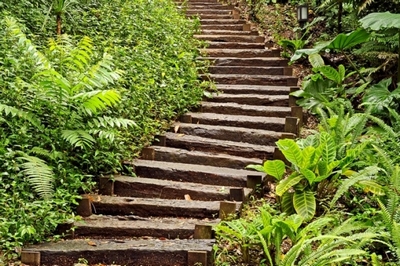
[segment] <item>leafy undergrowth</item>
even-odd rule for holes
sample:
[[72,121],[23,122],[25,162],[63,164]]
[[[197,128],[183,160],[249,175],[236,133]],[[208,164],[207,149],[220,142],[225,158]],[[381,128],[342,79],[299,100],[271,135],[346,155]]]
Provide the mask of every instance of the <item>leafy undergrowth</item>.
[[[267,160],[261,165],[249,165],[248,168],[268,174],[268,195],[263,195],[264,200],[250,203],[253,211],[241,213],[241,218],[223,221],[215,227],[218,244],[215,248],[216,265],[274,265],[278,266],[339,265],[400,265],[400,259],[400,177],[399,136],[400,115],[399,111],[400,85],[395,81],[400,79],[393,71],[396,65],[390,58],[395,56],[400,43],[392,39],[399,37],[398,29],[400,14],[383,13],[368,13],[367,4],[349,1],[343,7],[343,26],[349,33],[334,34],[335,28],[328,28],[318,33],[322,25],[331,25],[336,22],[329,18],[316,18],[305,26],[302,37],[286,34],[285,17],[279,16],[287,6],[257,6],[258,1],[249,0],[245,2],[257,9],[247,12],[261,23],[260,27],[270,34],[285,49],[283,55],[306,65],[307,75],[297,75],[302,78],[300,89],[291,94],[298,98],[297,103],[314,117],[296,140],[286,139],[275,142],[286,160]],[[326,6],[327,1],[314,10],[328,14],[335,14],[337,5],[341,5],[342,1]],[[362,18],[357,14],[347,13],[357,8],[368,15]],[[264,18],[272,24],[263,25]],[[271,14],[277,18],[269,20]],[[370,60],[374,54],[377,60]],[[315,38],[309,34],[316,34]]]
[[[192,38],[198,27],[198,21],[188,21],[171,0],[144,1],[108,1],[104,0],[88,1],[21,1],[7,0],[0,3],[0,162],[0,264],[17,256],[21,246],[27,243],[40,242],[51,236],[59,223],[69,222],[75,219],[73,212],[80,194],[93,189],[92,177],[126,171],[121,162],[133,158],[141,148],[153,140],[154,136],[167,128],[168,122],[198,103],[202,96],[205,85],[198,78],[198,70],[204,66],[195,63],[201,43]],[[63,35],[55,35],[60,26]]]

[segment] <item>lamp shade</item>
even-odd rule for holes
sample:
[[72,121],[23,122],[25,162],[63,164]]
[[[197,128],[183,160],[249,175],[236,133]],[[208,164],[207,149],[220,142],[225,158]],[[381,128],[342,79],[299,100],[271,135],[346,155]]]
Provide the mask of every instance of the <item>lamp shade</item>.
[[298,22],[307,22],[308,20],[308,5],[306,4],[302,4],[304,5],[299,5],[297,8],[297,18]]

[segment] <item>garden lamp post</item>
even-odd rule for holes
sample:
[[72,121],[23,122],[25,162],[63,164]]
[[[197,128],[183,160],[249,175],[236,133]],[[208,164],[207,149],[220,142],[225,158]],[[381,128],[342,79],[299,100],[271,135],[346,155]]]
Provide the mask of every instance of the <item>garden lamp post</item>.
[[304,25],[308,20],[308,5],[306,4],[302,4],[297,7],[297,19],[300,25],[300,27],[304,27]]

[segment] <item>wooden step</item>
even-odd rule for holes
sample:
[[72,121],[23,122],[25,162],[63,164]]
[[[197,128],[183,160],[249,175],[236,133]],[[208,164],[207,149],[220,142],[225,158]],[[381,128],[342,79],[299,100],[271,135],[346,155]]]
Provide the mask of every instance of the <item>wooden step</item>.
[[210,9],[215,10],[215,9],[222,10],[227,10],[231,11],[235,8],[231,5],[225,5],[217,3],[206,3],[202,4],[196,3],[191,3],[189,2],[187,6],[188,8],[188,10],[193,10],[191,9],[198,10]]
[[201,104],[200,111],[204,113],[213,113],[233,115],[252,116],[275,117],[281,117],[283,118],[287,116],[291,116],[291,110],[289,107],[275,106],[246,105],[231,102],[226,103],[218,102],[202,102]]
[[297,77],[292,76],[278,75],[255,75],[233,74],[211,74],[207,75],[202,75],[203,80],[212,80],[218,84],[234,84],[257,85],[264,85],[285,86],[296,86],[298,81]]
[[211,30],[221,30],[238,31],[243,31],[243,25],[241,24],[223,24],[221,25],[217,24],[215,25],[212,24],[208,25],[201,25],[201,29],[204,31]]
[[228,30],[218,29],[206,30],[202,29],[201,35],[252,35],[257,36],[260,34],[256,31],[245,31],[241,29],[239,30]]
[[236,169],[244,169],[247,165],[252,164],[262,164],[262,160],[257,158],[249,158],[237,156],[226,154],[209,152],[205,151],[200,151],[175,148],[171,147],[157,146],[150,146],[143,151],[142,156],[143,159],[149,159],[159,161],[175,162],[180,163],[190,164],[207,165],[219,167],[226,167]]
[[[212,151],[218,153],[224,153],[232,155],[250,158],[267,159],[271,159],[273,156],[274,146],[259,145],[242,142],[229,141],[225,140],[219,140],[195,136],[179,134],[170,133],[166,133],[167,143],[168,146],[190,150],[205,151]],[[242,186],[245,184],[240,183],[241,177],[239,182],[234,184],[229,182],[222,185],[226,186],[230,185],[233,186]],[[246,176],[254,174],[255,173],[248,170]],[[220,185],[225,181],[219,181]],[[194,182],[199,182],[197,181],[191,181]]]
[[280,67],[267,67],[247,66],[212,66],[208,68],[210,74],[232,74],[255,75],[291,75],[292,71],[292,68],[288,67],[278,66]]
[[280,55],[280,50],[276,49],[214,49],[209,48],[205,49],[201,49],[202,52],[206,54],[206,56],[211,57],[235,57],[239,58],[268,57],[276,57]]
[[[185,182],[190,182],[204,184],[224,186],[246,187],[248,175],[254,175],[254,171],[233,169],[220,167],[207,166],[203,165],[166,162],[159,162],[144,160],[135,160],[133,163],[136,175],[143,177],[161,179]],[[167,140],[167,144],[173,140],[179,138],[178,134],[166,133]],[[184,136],[180,138],[184,141]],[[178,147],[176,146],[170,145],[173,147]]]
[[287,107],[289,103],[289,95],[276,95],[254,94],[239,94],[217,93],[213,93],[211,97],[207,99],[210,102],[220,102],[225,103],[232,102],[240,104],[251,105],[274,106],[280,106]]
[[268,145],[272,146],[282,137],[282,132],[278,132],[269,130],[252,129],[240,127],[234,127],[215,125],[194,124],[182,123],[174,123],[174,127],[179,129],[177,133],[179,133],[187,135],[198,136],[206,138],[243,142],[260,145]]
[[237,19],[211,19],[201,18],[200,20],[200,24],[203,25],[225,25],[238,24],[242,25],[246,23],[246,21],[245,20]]
[[274,57],[254,58],[244,58],[226,57],[222,58],[216,57],[211,57],[207,56],[209,57],[200,57],[197,59],[202,60],[207,60],[211,62],[213,66],[260,66],[264,67],[269,66],[286,66],[288,65],[288,61],[289,60],[278,57]]
[[185,195],[189,195],[192,200],[218,201],[229,200],[230,198],[230,187],[224,187],[213,185],[208,185],[196,183],[175,181],[151,178],[124,176],[113,176],[114,184],[114,194],[118,196],[129,197],[150,198],[173,199],[185,199]]
[[186,14],[187,17],[199,17],[201,19],[217,19],[215,20],[224,19],[229,20],[233,18],[233,15],[231,14]]
[[284,131],[285,118],[271,117],[249,116],[230,115],[226,114],[202,113],[188,113],[192,118],[193,123],[225,126],[242,127],[258,129],[271,130],[275,130],[280,132]]
[[290,91],[290,87],[280,86],[255,85],[246,85],[224,84],[217,84],[216,87],[218,91],[221,91],[228,94],[254,94],[275,95],[289,95]]
[[230,15],[229,19],[230,17],[231,19],[232,9],[216,9],[212,8],[204,9],[195,9],[192,7],[191,7],[186,10],[186,14],[189,15],[197,15],[201,16],[206,15]]
[[207,48],[210,49],[265,49],[265,44],[263,43],[256,43],[236,42],[216,42],[211,41],[207,42]]
[[259,43],[264,43],[265,39],[266,38],[261,36],[243,35],[204,35],[200,34],[198,35],[194,35],[194,38],[205,41],[220,42],[240,42]]
[[220,220],[208,219],[180,218],[162,217],[141,217],[133,215],[121,216],[93,215],[84,218],[80,221],[74,223],[75,229],[75,237],[82,238],[82,237],[101,238],[115,238],[148,237],[172,239],[185,239],[192,238],[196,225],[212,225],[217,224]]
[[220,205],[220,201],[200,201],[182,200],[170,199],[148,198],[122,197],[99,195],[91,195],[93,207],[96,214],[117,215],[134,215],[142,217],[160,216],[161,217],[181,217],[204,218],[214,218],[218,217]]
[[63,265],[73,265],[83,258],[91,265],[95,264],[137,266],[137,265],[146,266],[162,265],[165,266],[184,266],[189,265],[190,255],[192,251],[206,251],[208,265],[212,265],[212,248],[214,240],[185,239],[181,240],[160,240],[156,239],[146,240],[141,239],[135,240],[95,239],[75,239],[37,245],[28,246],[24,251],[40,252],[40,265],[44,266]]

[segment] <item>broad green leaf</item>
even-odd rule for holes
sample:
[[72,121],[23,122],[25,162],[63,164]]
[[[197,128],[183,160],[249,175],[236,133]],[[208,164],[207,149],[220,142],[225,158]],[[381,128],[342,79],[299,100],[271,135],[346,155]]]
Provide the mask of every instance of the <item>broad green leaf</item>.
[[301,168],[307,168],[311,167],[316,163],[315,160],[315,151],[316,149],[312,146],[306,146],[302,151],[303,163],[301,166]]
[[328,174],[328,166],[327,162],[323,161],[319,161],[321,162],[318,162],[317,167],[319,177],[320,176],[324,176]]
[[340,81],[343,82],[345,78],[345,74],[346,72],[345,68],[341,63],[338,68],[339,75],[340,77]]
[[318,53],[322,50],[326,48],[329,44],[329,42],[323,42],[316,44],[313,48],[307,49],[303,49],[297,50],[291,58],[290,61],[293,62],[299,59],[304,55],[309,55]]
[[294,207],[293,204],[293,193],[291,193],[287,192],[283,194],[281,198],[281,204],[282,212],[287,213],[285,214],[290,214],[295,213]]
[[313,68],[316,68],[321,67],[325,65],[323,59],[320,54],[316,53],[312,54],[310,54],[308,58],[309,61]]
[[327,48],[341,51],[347,49],[354,47],[356,45],[363,43],[367,41],[370,35],[366,30],[362,29],[357,30],[347,34],[342,33],[336,36],[330,43],[327,47]]
[[400,29],[400,14],[395,14],[388,12],[377,12],[375,13],[371,13],[367,15],[363,18],[358,21],[360,21],[363,28],[370,28],[375,31],[376,31],[393,28]]
[[322,150],[321,159],[328,164],[336,160],[336,148],[335,143],[333,139],[329,133],[323,132],[320,136],[320,145],[322,148]]
[[285,172],[285,164],[283,161],[279,160],[269,160],[265,162],[263,168],[265,173],[266,173],[274,177],[278,180],[281,180]]
[[295,185],[299,183],[303,178],[303,176],[299,175],[296,172],[285,179],[281,180],[277,186],[276,187],[276,193],[278,196],[282,196],[285,192]]
[[340,78],[340,75],[338,71],[332,67],[330,66],[324,66],[314,69],[317,71],[318,71],[324,76],[330,80],[335,82],[336,84],[340,85],[342,81]]
[[261,172],[265,172],[264,167],[261,165],[251,164],[246,166],[247,169],[251,169]]
[[301,169],[301,174],[303,174],[303,175],[308,181],[311,186],[314,182],[316,178],[316,176],[314,172],[308,169]]
[[316,200],[312,191],[296,191],[293,196],[293,204],[296,211],[305,221],[311,220],[314,216],[316,211]]
[[276,143],[278,147],[282,152],[287,160],[293,164],[294,166],[299,167],[302,165],[303,158],[302,157],[302,153],[298,145],[294,140],[290,139],[281,139]]

